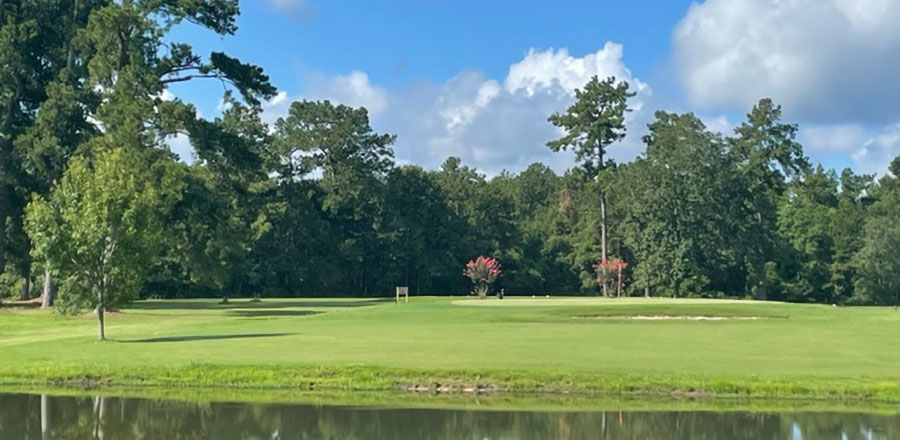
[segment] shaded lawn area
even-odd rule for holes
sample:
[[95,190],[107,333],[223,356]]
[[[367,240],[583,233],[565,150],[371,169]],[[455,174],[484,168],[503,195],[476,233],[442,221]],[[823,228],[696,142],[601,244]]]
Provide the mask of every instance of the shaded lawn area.
[[[505,372],[583,375],[638,375],[651,378],[691,377],[698,380],[737,379],[756,381],[800,379],[898,382],[900,358],[900,314],[889,307],[842,307],[764,302],[659,299],[525,298],[470,300],[463,298],[413,298],[409,304],[395,304],[390,300],[354,299],[266,299],[256,304],[240,298],[223,305],[216,300],[159,300],[138,302],[126,310],[107,317],[107,342],[95,342],[95,321],[92,316],[60,316],[39,309],[0,309],[0,382],[15,377],[34,377],[58,367],[68,371],[109,371],[206,366],[236,367],[275,366],[282,368],[368,368],[501,374]],[[587,316],[612,316],[626,318],[630,315],[655,315],[750,316],[770,319],[673,320],[583,319]]]
[[160,337],[132,340],[121,340],[118,342],[133,343],[173,342],[196,341],[208,340],[227,339],[255,338],[262,337],[271,337],[292,335],[289,333],[251,333],[249,334],[212,335],[178,336]]

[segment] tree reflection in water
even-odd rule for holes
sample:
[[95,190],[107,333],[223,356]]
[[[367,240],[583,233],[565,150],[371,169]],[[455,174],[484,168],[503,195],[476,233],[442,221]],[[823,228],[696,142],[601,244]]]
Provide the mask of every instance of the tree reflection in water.
[[270,440],[293,439],[505,439],[813,439],[900,439],[900,415],[856,413],[792,412],[783,413],[684,411],[549,412],[465,409],[388,408],[223,402],[189,402],[168,400],[106,397],[65,397],[19,394],[0,394],[0,439],[261,439]]

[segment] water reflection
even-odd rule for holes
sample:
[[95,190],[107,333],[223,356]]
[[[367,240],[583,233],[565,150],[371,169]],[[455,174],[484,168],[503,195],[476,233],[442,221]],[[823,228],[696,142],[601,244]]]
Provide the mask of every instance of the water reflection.
[[492,440],[537,439],[736,439],[900,439],[900,415],[853,413],[824,413],[806,412],[774,413],[682,411],[577,412],[555,411],[548,412],[463,409],[437,409],[322,406],[303,404],[270,404],[219,402],[202,403],[166,400],[107,397],[65,397],[19,394],[0,394],[0,438],[5,439],[306,439],[488,439]]

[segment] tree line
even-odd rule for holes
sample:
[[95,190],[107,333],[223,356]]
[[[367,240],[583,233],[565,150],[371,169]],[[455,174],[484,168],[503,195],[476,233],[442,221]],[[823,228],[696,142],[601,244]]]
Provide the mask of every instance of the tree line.
[[[880,178],[811,166],[796,138],[797,126],[782,120],[780,107],[768,99],[760,100],[730,135],[710,131],[695,115],[657,112],[642,140],[647,149],[633,161],[616,164],[606,152],[624,138],[630,92],[626,82],[596,77],[576,92],[573,106],[547,118],[564,133],[547,147],[573,150],[578,164],[561,175],[537,162],[518,174],[505,172],[490,178],[450,156],[437,171],[395,163],[391,146],[397,137],[372,130],[366,110],[322,101],[293,102],[287,114],[269,126],[261,120],[261,103],[277,92],[261,69],[220,52],[198,55],[188,43],[170,41],[172,27],[186,22],[223,35],[235,33],[239,8],[236,0],[57,0],[5,0],[0,7],[0,295],[52,299],[59,288],[60,309],[114,309],[134,297],[388,295],[396,285],[409,286],[412,294],[462,294],[472,289],[461,273],[466,260],[489,254],[504,264],[498,286],[510,294],[580,293],[614,295],[599,283],[593,266],[600,260],[621,259],[627,262],[624,295],[751,297],[807,302],[893,304],[900,293],[900,222],[900,159]],[[223,82],[225,111],[212,121],[200,117],[191,103],[165,97],[170,84],[207,80]],[[188,136],[196,154],[190,165],[177,159],[165,143],[174,135]]]

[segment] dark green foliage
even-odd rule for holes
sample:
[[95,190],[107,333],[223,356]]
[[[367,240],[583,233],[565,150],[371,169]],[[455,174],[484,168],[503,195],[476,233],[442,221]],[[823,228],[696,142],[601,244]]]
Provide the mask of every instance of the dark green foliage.
[[550,115],[549,120],[552,124],[565,130],[565,134],[562,138],[548,142],[548,146],[555,151],[573,148],[576,158],[591,177],[598,175],[600,171],[607,167],[606,150],[613,143],[624,139],[626,130],[625,125],[625,114],[630,111],[626,101],[635,94],[629,91],[629,85],[625,82],[617,82],[613,76],[602,80],[595,76],[583,88],[575,91],[575,103],[567,109],[566,113]]
[[[900,305],[900,251],[900,222],[896,219],[900,218],[900,180],[896,175],[883,177],[871,193],[874,202],[871,206],[861,235],[856,239],[861,241],[859,251],[853,258],[851,267],[859,274],[854,279],[853,301],[863,303],[888,304]],[[893,161],[892,167],[900,162],[899,158]]]
[[[729,137],[709,132],[695,115],[658,112],[645,137],[645,154],[619,166],[608,158],[607,149],[624,138],[630,91],[627,83],[595,77],[575,93],[573,105],[548,119],[564,133],[547,144],[554,151],[573,149],[578,165],[561,175],[538,163],[517,174],[505,172],[489,178],[451,156],[438,171],[395,165],[391,146],[396,137],[373,130],[367,110],[327,102],[298,101],[271,127],[261,121],[261,101],[276,94],[263,70],[219,52],[198,55],[187,42],[167,41],[172,27],[186,20],[217,34],[234,34],[239,8],[236,0],[149,0],[116,2],[102,0],[0,1],[0,285],[17,287],[24,298],[35,292],[36,268],[61,278],[64,288],[90,290],[80,267],[71,265],[66,252],[89,255],[96,250],[73,231],[101,230],[110,222],[138,222],[129,216],[100,214],[135,204],[159,225],[145,228],[154,241],[128,230],[135,258],[120,262],[122,298],[131,298],[139,285],[143,295],[389,295],[395,286],[409,286],[414,294],[468,293],[471,284],[461,275],[463,263],[481,254],[496,257],[505,268],[496,285],[511,294],[597,293],[598,285],[592,265],[601,257],[626,259],[629,295],[690,295],[770,298],[804,302],[891,303],[898,298],[897,220],[900,216],[900,157],[889,166],[893,176],[875,177],[811,168],[796,137],[798,126],[781,121],[781,107],[763,98]],[[194,106],[165,94],[169,84],[202,79],[222,81],[227,109],[215,120],[200,119]],[[166,173],[157,177],[137,174],[133,183],[102,168],[116,151],[116,161]],[[178,163],[164,142],[173,135],[188,136],[195,153],[193,164]],[[25,228],[24,212],[32,201],[32,217]],[[75,189],[89,187],[94,191],[75,195]]]
[[745,186],[720,137],[707,131],[704,125],[692,114],[680,115],[657,111],[655,121],[649,125],[649,134],[644,137],[647,148],[644,157],[622,167],[617,174],[616,186],[619,190],[625,243],[632,253],[636,287],[678,297],[686,292],[706,294],[717,292],[742,295],[741,287],[734,285],[735,275],[730,269],[736,266],[739,244],[736,240],[742,227],[741,220],[747,217],[745,201],[748,196]]
[[[625,82],[618,82],[613,76],[601,81],[598,77],[594,75],[582,89],[575,89],[575,101],[563,114],[555,113],[548,118],[549,122],[566,132],[560,139],[549,141],[546,145],[554,151],[574,149],[575,157],[589,178],[597,180],[598,184],[595,189],[598,193],[597,201],[599,214],[595,222],[600,232],[600,258],[604,261],[608,259],[609,220],[607,216],[607,204],[609,175],[603,172],[615,166],[613,161],[606,158],[606,149],[614,143],[623,140],[626,134],[625,115],[632,110],[628,106],[628,99],[634,96],[635,92],[629,92],[629,85]],[[585,261],[579,257],[574,268],[577,272]],[[604,296],[608,295],[607,286],[604,282],[601,289]],[[581,270],[583,286],[590,283]]]
[[747,202],[751,215],[746,224],[741,259],[746,268],[745,289],[749,292],[754,291],[757,297],[766,297],[777,282],[773,277],[773,268],[785,263],[779,259],[783,256],[783,242],[777,235],[777,208],[787,189],[787,177],[802,176],[809,172],[809,165],[800,145],[796,140],[797,125],[781,123],[781,108],[768,99],[762,99],[751,110],[745,122],[735,129],[735,136],[728,139],[730,155],[737,165],[737,170],[743,177],[750,192]]
[[[217,52],[210,55],[208,61],[192,52],[188,44],[176,42],[163,43],[173,25],[186,20],[220,34],[233,34],[238,11],[237,0],[150,0],[119,2],[100,0],[67,0],[59,1],[15,0],[0,2],[0,271],[17,273],[24,280],[32,279],[32,257],[49,258],[36,250],[23,230],[24,208],[29,200],[52,199],[51,195],[71,161],[85,159],[87,170],[95,157],[112,149],[145,150],[162,146],[165,137],[177,133],[191,134],[198,145],[216,144],[221,156],[243,148],[235,142],[221,141],[223,131],[210,128],[208,122],[197,120],[193,106],[177,101],[161,100],[167,84],[202,78],[214,78],[231,85],[251,107],[258,107],[260,99],[273,97],[275,90],[261,69]],[[259,162],[242,152],[234,162],[247,164],[259,174]],[[173,161],[170,154],[147,154],[165,168]],[[56,272],[63,278],[71,276],[38,259],[47,277]],[[23,296],[28,296],[28,282],[23,283]]]
[[136,297],[140,285],[144,282],[148,261],[161,241],[162,227],[160,216],[171,199],[172,180],[163,163],[156,162],[145,154],[137,154],[122,148],[99,152],[90,162],[80,157],[72,160],[63,178],[48,199],[39,196],[28,206],[26,229],[34,244],[34,254],[61,272],[63,289],[67,294],[62,297],[61,305],[73,311],[117,309]]

